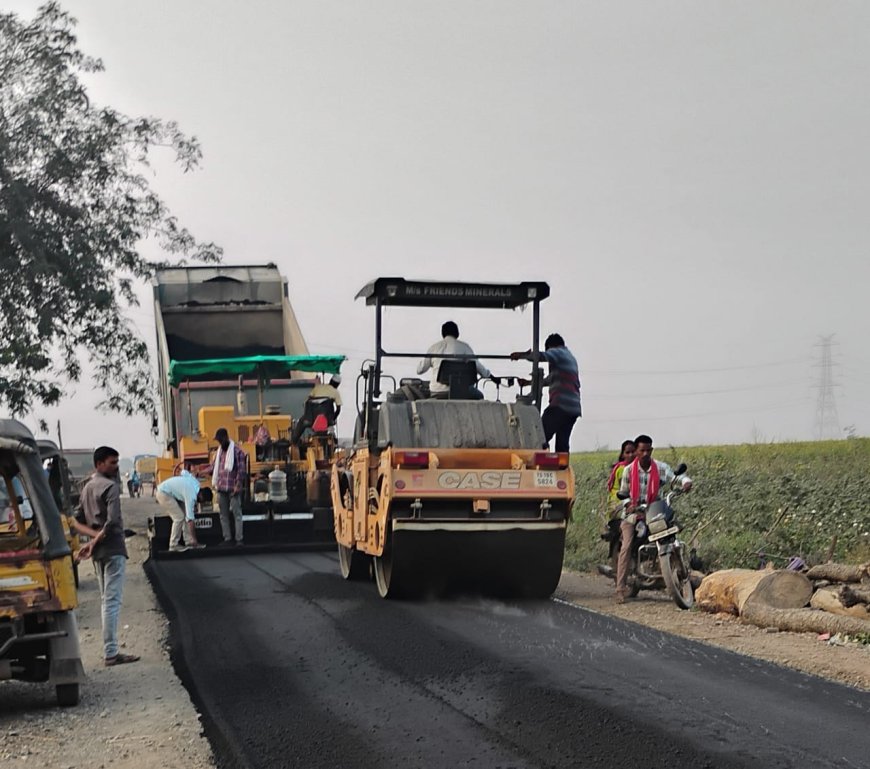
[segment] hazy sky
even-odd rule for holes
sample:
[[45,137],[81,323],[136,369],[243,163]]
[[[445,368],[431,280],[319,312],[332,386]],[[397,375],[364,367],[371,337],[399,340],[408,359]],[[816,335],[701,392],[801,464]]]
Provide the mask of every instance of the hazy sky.
[[[547,280],[553,291],[543,306],[543,332],[559,331],[580,361],[585,415],[573,432],[573,449],[586,450],[649,431],[657,445],[807,439],[814,435],[821,334],[835,334],[835,397],[841,425],[870,433],[870,352],[867,345],[870,223],[870,4],[859,2],[507,2],[327,2],[229,2],[69,0],[84,51],[103,58],[107,72],[89,79],[93,99],[128,112],[175,119],[204,145],[203,169],[186,176],[163,164],[153,183],[195,235],[221,243],[227,263],[276,263],[289,280],[291,299],[312,352],[346,354],[344,398],[353,401],[353,377],[372,348],[374,313],[352,297],[364,283],[378,275],[490,281]],[[439,337],[440,322],[451,315],[477,353],[527,348],[530,315],[398,311],[386,317],[390,347],[422,350]],[[92,387],[84,382],[49,419],[62,418],[66,445],[115,444],[126,454],[157,450],[145,420],[92,415]],[[153,347],[153,319],[148,301],[131,315]],[[39,3],[6,1],[2,7],[30,17]],[[495,373],[527,371],[527,364],[493,364]]]

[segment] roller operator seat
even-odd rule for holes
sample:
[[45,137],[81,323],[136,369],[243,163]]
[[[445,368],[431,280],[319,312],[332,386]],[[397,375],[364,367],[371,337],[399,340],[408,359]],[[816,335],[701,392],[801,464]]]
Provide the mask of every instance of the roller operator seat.
[[436,381],[449,386],[446,394],[436,394],[432,397],[445,397],[451,400],[461,400],[478,399],[475,386],[477,381],[477,368],[474,360],[441,360]]

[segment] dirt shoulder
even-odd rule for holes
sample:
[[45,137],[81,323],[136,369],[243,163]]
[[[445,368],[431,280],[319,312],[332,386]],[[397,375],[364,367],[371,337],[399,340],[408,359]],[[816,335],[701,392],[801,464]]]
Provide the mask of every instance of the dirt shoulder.
[[146,518],[156,505],[150,499],[122,500],[126,525],[139,533],[128,540],[129,559],[119,635],[124,651],[142,656],[138,663],[109,668],[103,667],[99,591],[90,561],[81,565],[78,616],[84,669],[88,679],[81,687],[81,703],[73,708],[56,707],[53,686],[12,681],[0,682],[0,766],[36,766],[48,769],[76,769],[108,767],[115,769],[162,769],[169,767],[204,769],[215,766],[208,741],[203,737],[198,716],[187,693],[174,673],[167,651],[167,621],[158,606],[142,567],[147,555]]
[[707,614],[696,610],[680,611],[663,591],[642,591],[637,598],[624,604],[615,604],[613,581],[601,575],[564,571],[556,596],[579,606],[681,636],[694,639],[749,656],[769,661],[866,690],[870,690],[870,647],[851,645],[839,646],[820,641],[815,633],[774,632],[741,623],[737,618],[726,614]]

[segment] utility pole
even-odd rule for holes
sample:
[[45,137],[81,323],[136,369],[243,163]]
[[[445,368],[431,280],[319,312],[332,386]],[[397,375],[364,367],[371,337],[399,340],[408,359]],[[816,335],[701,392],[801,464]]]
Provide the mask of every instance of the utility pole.
[[815,421],[815,436],[816,440],[837,439],[842,438],[834,394],[835,383],[833,377],[832,349],[835,343],[833,334],[822,336],[815,347],[820,348],[820,360],[814,367],[819,369],[819,379],[816,387],[818,391]]

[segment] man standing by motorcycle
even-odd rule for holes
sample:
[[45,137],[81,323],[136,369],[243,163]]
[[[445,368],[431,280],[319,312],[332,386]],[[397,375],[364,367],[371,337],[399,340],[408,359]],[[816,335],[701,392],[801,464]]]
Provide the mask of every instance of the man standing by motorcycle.
[[[652,439],[647,435],[642,434],[635,439],[636,453],[635,459],[625,469],[622,475],[619,497],[628,500],[620,527],[620,539],[621,545],[618,559],[616,585],[616,601],[622,604],[628,596],[627,581],[632,548],[638,516],[635,511],[638,505],[651,503],[661,498],[662,491],[670,486],[677,477],[671,467],[665,463],[652,459],[653,447]],[[692,486],[690,478],[683,478],[682,489],[687,492]]]

